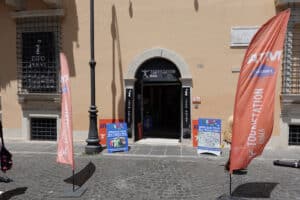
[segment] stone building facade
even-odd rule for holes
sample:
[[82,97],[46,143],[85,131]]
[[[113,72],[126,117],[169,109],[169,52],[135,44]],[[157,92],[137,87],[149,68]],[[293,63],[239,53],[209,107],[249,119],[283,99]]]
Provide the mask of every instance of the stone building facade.
[[[96,74],[96,103],[98,110],[98,119],[112,119],[125,120],[129,128],[129,135],[132,141],[140,139],[140,126],[143,127],[143,137],[171,138],[191,142],[192,128],[192,121],[201,118],[214,118],[222,120],[222,131],[228,129],[227,121],[233,112],[235,92],[241,63],[246,49],[252,37],[261,25],[281,10],[291,8],[292,14],[289,24],[282,67],[277,83],[274,128],[269,147],[300,146],[300,109],[299,105],[300,95],[299,22],[300,0],[249,0],[193,0],[189,1],[175,0],[170,1],[150,0],[104,0],[95,2],[95,46]],[[59,52],[65,52],[70,66],[74,131],[74,140],[86,140],[89,122],[88,113],[90,101],[90,73],[89,64],[90,50],[89,1],[71,0],[3,0],[0,4],[0,61],[0,113],[5,129],[6,137],[25,140],[56,140],[60,127],[60,119]]]

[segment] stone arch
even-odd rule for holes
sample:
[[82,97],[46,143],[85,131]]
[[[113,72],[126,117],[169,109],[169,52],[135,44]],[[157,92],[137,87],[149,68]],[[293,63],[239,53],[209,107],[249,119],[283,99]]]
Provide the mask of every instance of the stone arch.
[[174,63],[178,69],[181,75],[181,82],[183,86],[187,87],[191,87],[192,85],[192,77],[187,64],[181,57],[174,52],[170,50],[162,48],[153,48],[147,50],[143,52],[139,55],[130,63],[125,80],[125,87],[128,88],[133,88],[134,86],[135,79],[135,75],[139,67],[146,61],[153,58],[164,58]]
[[125,110],[125,120],[127,124],[128,128],[128,135],[135,141],[136,129],[135,131],[137,125],[135,121],[135,107],[133,99],[134,99],[135,93],[136,74],[141,66],[148,60],[158,58],[162,58],[168,60],[174,64],[177,68],[181,76],[179,80],[181,84],[182,89],[181,100],[181,119],[180,142],[184,139],[189,139],[191,136],[191,117],[190,96],[192,85],[192,77],[187,64],[181,56],[170,50],[162,48],[153,48],[145,51],[138,55],[129,65],[127,73],[124,79],[125,85],[125,91],[126,95],[125,102],[126,107]]

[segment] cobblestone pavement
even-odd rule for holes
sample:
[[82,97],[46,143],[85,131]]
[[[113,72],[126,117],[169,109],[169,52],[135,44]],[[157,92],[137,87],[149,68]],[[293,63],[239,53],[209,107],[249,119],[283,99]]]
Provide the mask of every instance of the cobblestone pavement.
[[[75,155],[76,173],[92,162],[97,169],[88,171],[93,175],[83,184],[82,189],[87,188],[86,192],[78,199],[96,200],[101,199],[110,200],[119,199],[130,200],[183,199],[190,200],[197,199],[206,200],[215,199],[224,194],[229,194],[229,175],[223,168],[228,156],[228,149],[224,149],[222,156],[198,155],[195,149],[184,145],[172,146],[163,146],[131,145],[129,153],[120,153],[108,154],[105,149],[101,154],[91,156],[83,154],[85,142],[75,144]],[[56,164],[56,143],[50,142],[31,142],[7,141],[7,147],[13,154],[13,168],[5,174],[14,181],[9,183],[0,183],[0,191],[5,192],[1,199],[28,199],[32,200],[49,199],[72,199],[60,197],[65,194],[64,190],[72,190],[72,185],[63,181],[73,174],[69,165]],[[253,199],[300,200],[300,170],[296,168],[279,167],[272,164],[274,159],[300,159],[300,148],[290,148],[286,150],[276,151],[266,150],[262,156],[257,158],[250,164],[246,175],[232,175],[232,193],[240,199]]]

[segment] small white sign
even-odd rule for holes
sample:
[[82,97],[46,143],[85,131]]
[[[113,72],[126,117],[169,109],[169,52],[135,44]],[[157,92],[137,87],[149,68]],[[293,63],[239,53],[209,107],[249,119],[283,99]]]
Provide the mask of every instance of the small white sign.
[[248,46],[252,38],[255,34],[259,28],[260,27],[232,27],[231,30],[231,47],[244,47]]

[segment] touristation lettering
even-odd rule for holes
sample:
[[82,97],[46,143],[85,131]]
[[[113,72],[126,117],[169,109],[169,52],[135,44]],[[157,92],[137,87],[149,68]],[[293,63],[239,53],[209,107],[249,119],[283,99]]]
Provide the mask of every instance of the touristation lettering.
[[259,129],[257,124],[258,118],[262,110],[264,93],[264,89],[260,88],[256,88],[253,93],[252,104],[251,123],[251,127],[250,132],[248,136],[247,143],[248,146],[256,146],[257,144],[257,135],[258,131],[260,135],[264,135],[264,129]]

